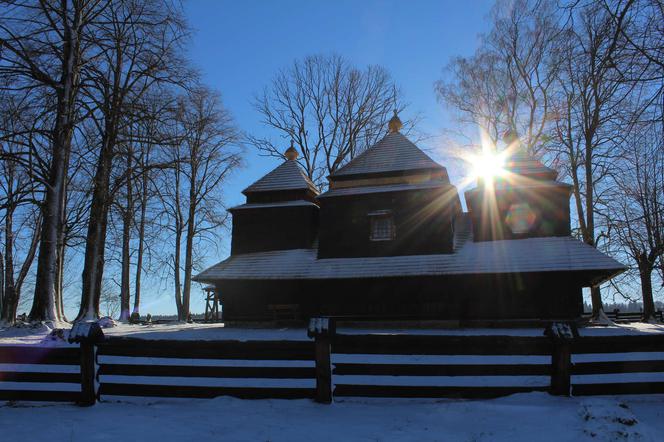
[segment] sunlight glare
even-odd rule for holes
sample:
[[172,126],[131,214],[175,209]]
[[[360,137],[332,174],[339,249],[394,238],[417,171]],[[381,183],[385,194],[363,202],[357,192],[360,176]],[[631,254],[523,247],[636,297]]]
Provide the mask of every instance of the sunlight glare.
[[475,178],[482,179],[489,182],[492,178],[504,176],[505,172],[504,165],[505,167],[505,160],[504,155],[495,153],[486,150],[480,155],[476,155],[471,158],[471,162],[473,169],[473,174]]

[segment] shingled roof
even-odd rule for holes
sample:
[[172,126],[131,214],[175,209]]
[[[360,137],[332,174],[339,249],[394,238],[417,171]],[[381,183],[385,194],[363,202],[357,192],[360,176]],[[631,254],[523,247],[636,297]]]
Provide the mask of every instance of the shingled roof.
[[558,174],[555,170],[545,166],[542,162],[520,149],[519,149],[507,157],[504,168],[512,173],[528,177],[537,178],[548,180],[555,180]]
[[297,190],[302,189],[311,191],[315,194],[320,193],[316,187],[295,160],[287,160],[257,181],[242,191],[245,195],[258,192],[263,192],[289,190]]
[[445,169],[434,161],[413,143],[399,132],[390,132],[380,141],[356,157],[347,164],[330,175],[331,178],[357,175],[376,174],[399,171]]
[[460,218],[455,240],[455,253],[451,254],[317,259],[317,249],[295,249],[235,255],[209,268],[194,278],[198,282],[211,282],[227,279],[332,279],[443,275],[584,271],[594,273],[598,279],[606,279],[625,270],[625,266],[594,248],[572,237],[543,237],[513,240],[474,242],[467,213]]

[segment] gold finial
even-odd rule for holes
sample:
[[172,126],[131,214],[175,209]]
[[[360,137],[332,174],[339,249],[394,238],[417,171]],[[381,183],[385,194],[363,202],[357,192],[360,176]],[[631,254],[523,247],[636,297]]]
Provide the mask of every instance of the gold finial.
[[293,140],[291,138],[291,144],[290,146],[284,153],[285,158],[290,161],[294,161],[298,158],[299,154],[297,150],[295,149],[293,144]]
[[399,132],[403,125],[397,114],[397,110],[394,110],[394,116],[389,120],[388,127],[389,133],[392,133]]

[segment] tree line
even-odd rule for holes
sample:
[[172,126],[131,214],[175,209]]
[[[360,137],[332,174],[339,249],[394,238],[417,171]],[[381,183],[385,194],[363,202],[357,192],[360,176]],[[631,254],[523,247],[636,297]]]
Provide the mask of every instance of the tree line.
[[[29,316],[30,321],[64,321],[65,287],[74,280],[79,288],[77,321],[97,318],[100,314],[100,303],[110,281],[116,283],[120,293],[120,320],[140,314],[141,280],[149,267],[167,269],[166,276],[174,281],[174,295],[180,320],[188,318],[192,273],[201,243],[211,238],[226,220],[219,186],[240,162],[239,132],[217,93],[206,87],[185,55],[191,34],[179,3],[166,0],[68,0],[59,2],[3,0],[0,17],[0,207],[2,220],[0,256],[0,292],[2,323],[13,324],[22,295],[28,282],[33,295]],[[119,275],[108,275],[108,266],[117,264]],[[70,277],[72,268],[80,270],[80,279]]]

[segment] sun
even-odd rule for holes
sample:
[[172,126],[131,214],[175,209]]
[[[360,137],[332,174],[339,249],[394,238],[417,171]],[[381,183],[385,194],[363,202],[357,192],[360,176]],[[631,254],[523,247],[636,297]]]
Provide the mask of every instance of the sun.
[[474,155],[470,157],[470,162],[472,166],[472,173],[474,178],[490,181],[494,178],[504,176],[506,172],[504,168],[505,164],[505,158],[503,154],[496,153],[486,150],[479,155]]

